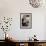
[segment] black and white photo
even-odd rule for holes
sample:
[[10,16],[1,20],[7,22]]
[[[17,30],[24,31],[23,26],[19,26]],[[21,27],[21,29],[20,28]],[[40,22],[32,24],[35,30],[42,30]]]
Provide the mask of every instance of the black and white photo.
[[20,28],[23,29],[31,29],[32,27],[32,13],[20,13]]

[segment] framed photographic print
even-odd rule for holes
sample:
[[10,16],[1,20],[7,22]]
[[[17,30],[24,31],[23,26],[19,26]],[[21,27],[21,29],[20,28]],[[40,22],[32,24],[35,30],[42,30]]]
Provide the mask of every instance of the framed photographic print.
[[32,13],[20,13],[20,28],[23,29],[32,29]]

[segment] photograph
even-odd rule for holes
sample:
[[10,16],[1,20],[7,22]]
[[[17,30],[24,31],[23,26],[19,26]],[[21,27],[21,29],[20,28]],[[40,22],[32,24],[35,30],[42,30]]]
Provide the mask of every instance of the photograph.
[[32,13],[20,13],[20,28],[23,29],[32,29]]

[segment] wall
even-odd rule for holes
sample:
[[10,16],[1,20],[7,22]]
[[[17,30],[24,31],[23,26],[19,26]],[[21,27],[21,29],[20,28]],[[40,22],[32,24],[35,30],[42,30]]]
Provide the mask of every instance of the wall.
[[[44,40],[45,39],[45,34],[46,34],[45,32],[45,28],[44,27],[45,27],[45,15],[46,15],[45,11],[46,12],[46,9],[45,8],[33,8],[30,5],[28,0],[0,0],[0,15],[1,17],[6,16],[6,17],[12,17],[13,19],[12,25],[10,31],[8,31],[8,32],[10,35],[13,35],[11,37],[13,36],[14,37],[14,40],[16,38],[16,40],[28,40],[29,39],[29,37],[31,37],[35,34],[37,35],[37,37],[39,40]],[[32,13],[32,29],[20,29],[20,13]],[[0,35],[3,35],[1,33],[4,33],[1,30]],[[0,39],[2,39],[4,37],[0,36]],[[44,33],[45,33],[45,34]]]

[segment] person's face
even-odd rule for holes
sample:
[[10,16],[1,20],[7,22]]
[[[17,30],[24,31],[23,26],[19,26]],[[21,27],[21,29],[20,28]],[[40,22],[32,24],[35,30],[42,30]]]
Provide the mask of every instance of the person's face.
[[24,21],[22,22],[25,22],[30,23],[28,22],[29,20],[29,16],[24,15],[26,16],[24,16]]

